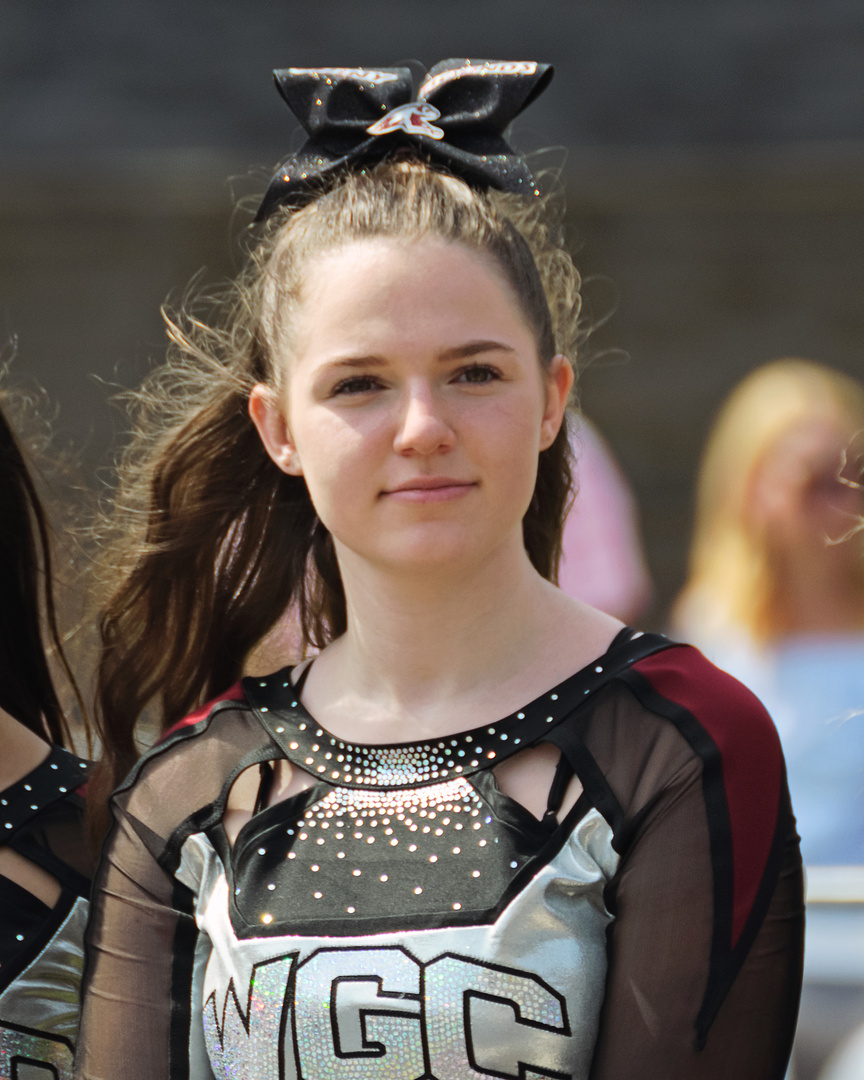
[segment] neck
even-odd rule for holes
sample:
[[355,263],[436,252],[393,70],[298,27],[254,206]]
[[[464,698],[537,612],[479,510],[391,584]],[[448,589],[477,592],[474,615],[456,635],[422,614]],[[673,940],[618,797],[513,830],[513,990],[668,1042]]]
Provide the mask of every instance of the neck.
[[50,754],[50,745],[2,709],[0,709],[0,745],[3,751],[0,757],[0,790],[4,790],[36,768]]
[[507,545],[481,564],[439,572],[403,573],[381,570],[343,552],[340,558],[348,608],[348,629],[317,661],[304,696],[313,714],[335,734],[341,734],[342,718],[350,716],[354,738],[383,742],[404,739],[406,722],[417,739],[464,729],[466,711],[486,722],[485,717],[497,718],[542,692],[603,652],[622,624],[567,597],[535,571],[520,543]]
[[379,573],[367,566],[350,567],[345,577],[349,628],[343,640],[344,658],[351,658],[362,670],[375,673],[376,682],[383,676],[401,700],[424,695],[425,688],[441,690],[442,680],[454,688],[476,682],[478,665],[498,657],[502,668],[507,665],[502,653],[519,654],[521,643],[532,635],[535,600],[548,586],[534,570],[523,551],[515,554],[505,550],[481,567],[467,567],[463,573],[454,572],[407,574]]

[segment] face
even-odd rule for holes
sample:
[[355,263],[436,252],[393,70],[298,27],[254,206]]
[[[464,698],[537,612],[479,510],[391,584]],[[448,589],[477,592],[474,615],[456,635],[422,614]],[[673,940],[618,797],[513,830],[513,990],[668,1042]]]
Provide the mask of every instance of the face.
[[389,569],[413,570],[481,561],[502,548],[522,551],[521,522],[533,494],[539,452],[551,444],[561,424],[573,374],[567,361],[557,356],[548,371],[541,367],[533,334],[507,281],[479,255],[438,239],[426,238],[410,243],[379,239],[355,242],[319,257],[306,278],[292,355],[277,358],[284,365],[280,396],[262,385],[253,391],[249,409],[270,455],[284,472],[304,477],[318,515],[333,535],[344,573],[346,559],[359,558]]
[[[754,486],[754,508],[756,519],[772,543],[779,548],[824,551],[826,538],[837,541],[855,525],[863,508],[861,490],[853,481],[852,468],[843,462],[853,434],[848,424],[839,418],[825,415],[801,422],[790,430],[773,448],[757,473]],[[845,545],[851,557],[857,559],[858,553],[854,545]]]

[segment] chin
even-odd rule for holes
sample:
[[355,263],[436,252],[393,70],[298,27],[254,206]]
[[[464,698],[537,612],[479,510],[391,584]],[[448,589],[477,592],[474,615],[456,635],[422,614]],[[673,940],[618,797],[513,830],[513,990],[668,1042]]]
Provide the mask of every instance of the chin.
[[517,521],[488,520],[471,522],[443,521],[419,523],[376,533],[365,537],[368,543],[337,544],[337,550],[344,545],[346,560],[343,571],[350,573],[349,563],[358,560],[380,571],[401,575],[429,574],[438,577],[452,574],[475,573],[497,559],[513,543],[520,551],[524,550],[522,538],[522,521],[520,517]]
[[430,545],[412,545],[408,550],[387,553],[381,560],[379,565],[396,573],[437,573],[457,570],[464,566],[474,566],[477,561],[476,549],[442,544]]
[[[409,542],[391,547],[379,564],[390,568],[395,572],[407,573],[448,574],[475,573],[481,568],[490,564],[506,545],[501,544],[500,535],[453,535],[442,530],[431,536],[415,537]],[[520,522],[520,546],[521,542],[521,526]]]

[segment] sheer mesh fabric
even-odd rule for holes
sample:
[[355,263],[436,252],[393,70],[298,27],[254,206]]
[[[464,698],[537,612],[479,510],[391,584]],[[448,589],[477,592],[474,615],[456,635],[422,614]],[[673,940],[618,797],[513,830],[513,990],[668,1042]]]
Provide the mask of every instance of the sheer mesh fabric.
[[[774,848],[777,873],[766,874],[767,893],[759,898],[765,918],[752,919],[735,952],[722,953],[719,968],[717,904],[726,894],[731,868],[720,863],[710,827],[702,761],[674,725],[646,708],[621,681],[591,696],[555,736],[586,792],[560,828],[570,828],[587,801],[612,821],[621,862],[606,891],[606,904],[615,917],[608,934],[609,969],[591,1080],[714,1080],[782,1080],[793,1034],[800,985],[803,925],[802,880],[793,821],[785,800],[781,808]],[[115,823],[97,880],[95,910],[88,933],[88,964],[76,1076],[84,1080],[161,1080],[212,1076],[206,1060],[189,1062],[191,969],[196,940],[193,895],[173,877],[183,839],[217,824],[233,780],[246,768],[281,753],[246,706],[232,702],[218,705],[207,729],[186,739],[181,733],[147,760],[115,799]]]
[[798,839],[787,803],[781,825],[781,869],[763,923],[712,1024],[703,1049],[697,1049],[697,1019],[705,996],[714,923],[715,894],[702,766],[678,731],[650,713],[618,686],[609,688],[584,731],[585,743],[620,803],[625,821],[638,823],[626,843],[619,871],[606,897],[615,916],[608,937],[609,966],[601,1024],[591,1075],[593,1080],[722,1080],[782,1080],[791,1047],[800,996],[804,911]]
[[[114,797],[115,827],[106,845],[94,885],[94,907],[87,933],[85,978],[82,999],[82,1020],[76,1066],[77,1076],[118,1080],[173,1080],[188,1076],[189,994],[190,969],[195,945],[194,897],[173,878],[177,852],[185,836],[217,822],[233,781],[247,767],[278,752],[250,713],[230,706],[222,709],[204,733],[146,761],[136,783]],[[203,1061],[201,1076],[211,1075]]]

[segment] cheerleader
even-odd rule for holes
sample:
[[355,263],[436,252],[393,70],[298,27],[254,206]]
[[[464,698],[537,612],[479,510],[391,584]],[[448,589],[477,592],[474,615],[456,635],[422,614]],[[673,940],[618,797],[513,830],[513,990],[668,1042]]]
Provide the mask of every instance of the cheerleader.
[[[631,628],[567,596],[554,585],[571,479],[564,416],[572,392],[579,277],[545,217],[542,196],[501,131],[552,77],[544,64],[451,60],[434,67],[416,91],[407,69],[285,69],[276,82],[309,139],[277,172],[261,207],[249,263],[215,321],[196,316],[171,325],[174,355],[145,389],[142,431],[120,499],[129,519],[118,586],[104,610],[100,702],[106,755],[99,790],[119,782],[91,923],[78,1076],[103,1080],[224,1077],[385,1078],[782,1078],[792,1037],[801,975],[802,875],[777,735],[757,699],[690,648]],[[294,604],[308,658],[263,677],[240,679],[245,657]],[[166,734],[135,764],[135,723],[148,708]]]
[[42,629],[47,628],[51,647],[74,688],[76,684],[65,662],[54,609],[48,524],[21,450],[4,413],[0,410],[0,590],[2,601],[0,624],[0,929],[0,1078],[47,1074],[65,1080],[72,1077],[72,1057],[78,1022],[79,994],[92,859],[85,826],[83,790],[89,765],[73,753],[69,727],[51,676]]

